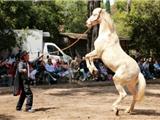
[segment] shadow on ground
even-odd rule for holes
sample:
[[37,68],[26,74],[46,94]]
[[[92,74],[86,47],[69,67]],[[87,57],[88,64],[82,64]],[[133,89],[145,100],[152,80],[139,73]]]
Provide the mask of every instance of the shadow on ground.
[[52,109],[59,109],[56,107],[42,107],[41,108],[37,108],[36,107],[35,112],[43,111],[46,111]]
[[130,115],[141,115],[154,116],[160,116],[160,112],[157,111],[152,109],[135,109],[133,113]]
[[10,120],[14,118],[14,116],[8,115],[0,114],[0,120]]

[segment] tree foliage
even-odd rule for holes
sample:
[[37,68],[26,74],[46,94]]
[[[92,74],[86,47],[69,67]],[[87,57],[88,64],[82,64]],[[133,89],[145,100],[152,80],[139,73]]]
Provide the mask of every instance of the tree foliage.
[[48,1],[46,2],[39,2],[34,4],[31,9],[31,17],[32,19],[30,25],[29,23],[30,27],[31,27],[39,29],[42,29],[43,31],[47,31],[51,33],[51,39],[55,41],[56,42],[60,42],[58,41],[57,41],[59,36],[59,29],[58,31],[59,25],[60,25],[64,22],[62,21],[63,17],[63,14],[60,13],[61,8],[60,7],[56,5],[54,1]]
[[[44,31],[49,31],[51,34],[51,38],[47,41],[52,41],[58,43],[59,41],[59,26],[62,25],[64,26],[64,32],[75,32],[82,33],[86,30],[85,23],[87,19],[88,15],[87,8],[87,0],[68,0],[70,1],[65,0],[43,1],[34,2],[32,1],[4,1],[0,0],[0,23],[1,21],[0,28],[0,50],[5,48],[9,48],[16,45],[16,41],[15,36],[13,29],[40,29]],[[129,48],[137,48],[144,52],[144,54],[149,54],[151,50],[154,53],[160,53],[160,36],[159,32],[160,24],[160,1],[156,0],[136,0],[132,1],[131,11],[128,15],[127,11],[127,7],[126,9],[127,4],[126,0],[118,0],[115,6],[116,10],[112,16],[114,20],[117,31],[119,36],[130,37]]]
[[160,24],[160,1],[154,0],[147,1],[145,0],[140,1],[136,0],[138,1],[133,1],[132,10],[130,14],[128,16],[128,25],[132,26],[132,33],[131,37],[132,39],[131,44],[134,48],[135,45],[136,47],[142,49],[143,52],[145,52],[145,54],[149,54],[150,52],[151,51],[156,54],[160,53],[160,36],[159,32]]
[[15,45],[16,43],[15,35],[12,29],[12,28],[14,25],[14,20],[13,20],[9,17],[8,16],[6,13],[5,8],[8,6],[4,6],[4,2],[1,0],[0,3],[0,23],[1,21],[0,26],[0,50],[7,49],[5,48],[10,48],[10,47]]
[[[9,2],[4,1],[0,1],[0,20],[2,24],[1,23],[0,30],[0,35],[1,43],[0,49],[11,48],[9,47],[15,46],[17,42],[16,41],[14,38],[14,33],[11,37],[11,32],[8,34],[3,32],[7,30],[9,30],[10,31],[16,29],[39,29],[41,30],[50,32],[51,36],[51,39],[48,41],[58,42],[55,40],[58,40],[59,34],[58,28],[60,24],[62,24],[61,18],[62,20],[63,16],[61,13],[58,12],[62,9],[60,7],[56,5],[54,1],[49,1],[45,2],[39,1],[41,2],[23,1],[7,1]],[[8,41],[10,42],[5,42]],[[9,36],[10,34],[10,38]]]
[[132,4],[130,13],[128,15],[126,8],[126,1],[122,0],[116,3],[116,8],[117,10],[113,16],[113,18],[116,24],[116,26],[119,36],[128,37],[130,37],[129,46],[130,49],[139,49],[145,55],[150,55],[151,51],[154,54],[159,54],[160,52],[160,36],[159,32],[160,24],[160,1],[154,0],[136,0],[132,1]]
[[131,30],[131,26],[128,26],[127,15],[127,9],[126,11],[127,2],[123,0],[124,1],[117,1],[115,5],[114,7],[113,5],[112,11],[114,11],[114,13],[112,13],[112,17],[114,21],[116,29],[117,32],[120,37],[128,38],[130,35],[132,31]]
[[85,0],[61,0],[63,1],[59,0],[56,0],[56,4],[62,8],[64,8],[60,11],[64,16],[63,22],[64,28],[64,32],[83,33],[86,29],[85,24],[85,22],[87,18],[87,1]]

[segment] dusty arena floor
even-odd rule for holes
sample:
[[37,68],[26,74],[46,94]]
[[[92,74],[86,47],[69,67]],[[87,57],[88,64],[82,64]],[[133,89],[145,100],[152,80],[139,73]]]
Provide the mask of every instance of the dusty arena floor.
[[122,109],[119,116],[115,116],[115,114],[111,110],[111,106],[113,102],[118,96],[117,92],[114,86],[100,86],[84,87],[86,86],[80,87],[73,87],[64,85],[60,85],[47,87],[32,87],[34,95],[34,103],[33,107],[36,111],[33,113],[27,113],[24,111],[19,112],[15,110],[16,102],[17,104],[18,97],[14,97],[11,93],[0,94],[0,120],[160,120],[160,84],[147,84],[146,96],[144,102],[136,104],[135,111],[131,115],[124,113],[124,109],[129,106],[132,98],[129,94],[120,105]]

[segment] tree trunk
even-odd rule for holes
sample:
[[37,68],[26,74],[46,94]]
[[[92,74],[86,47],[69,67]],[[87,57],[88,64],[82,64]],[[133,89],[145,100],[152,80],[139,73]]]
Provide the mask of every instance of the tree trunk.
[[[87,48],[87,52],[89,52],[94,49],[94,42],[98,35],[99,27],[98,25],[94,26],[88,33],[88,37]],[[89,18],[92,14],[92,12],[95,8],[100,7],[100,4],[101,0],[88,0],[88,16]]]
[[130,13],[132,0],[127,0],[127,12]]
[[105,4],[105,8],[108,13],[112,13],[111,12],[110,0],[103,0],[104,4]]

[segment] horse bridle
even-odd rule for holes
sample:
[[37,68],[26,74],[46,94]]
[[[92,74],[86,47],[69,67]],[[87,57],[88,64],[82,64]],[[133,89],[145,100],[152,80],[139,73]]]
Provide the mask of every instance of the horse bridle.
[[[102,13],[102,8],[101,8],[97,17],[94,21],[97,21],[100,17],[101,11]],[[91,25],[92,27],[92,22]]]
[[100,15],[102,11],[102,9],[101,9],[97,18],[96,21],[100,18]]
[[[102,7],[96,20],[97,21],[100,17],[100,15],[102,11]],[[105,22],[108,23],[106,20],[105,18]]]

